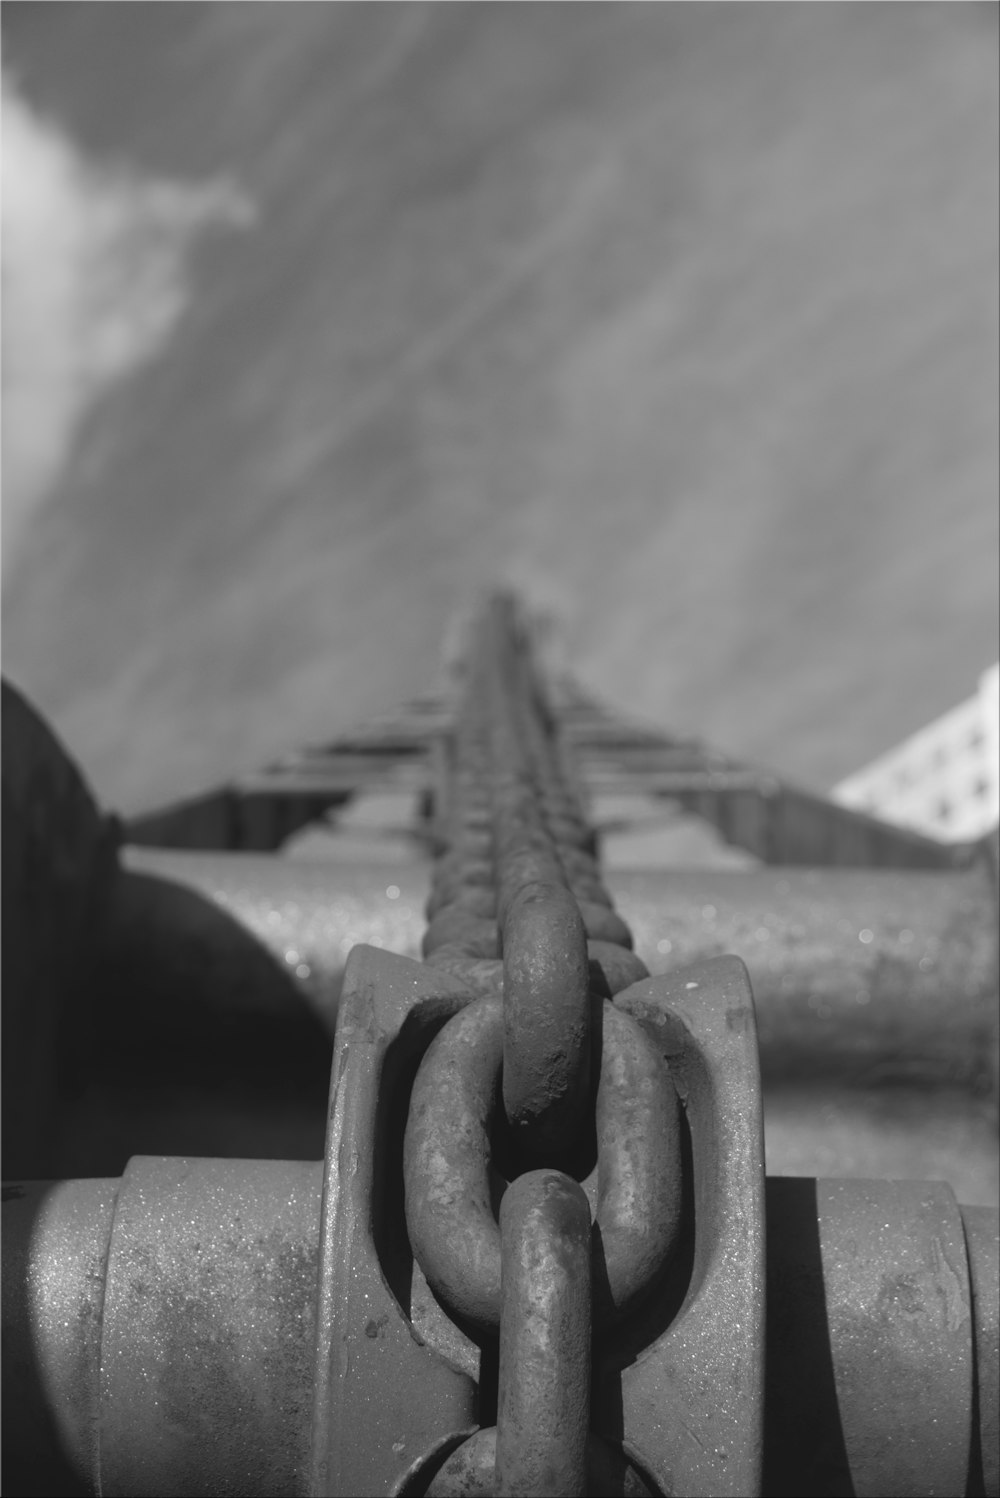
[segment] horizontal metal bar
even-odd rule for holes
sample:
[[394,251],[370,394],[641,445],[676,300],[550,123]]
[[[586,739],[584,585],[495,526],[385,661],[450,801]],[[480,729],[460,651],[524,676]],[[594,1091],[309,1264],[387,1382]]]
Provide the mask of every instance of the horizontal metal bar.
[[[120,1179],[5,1183],[3,1194],[3,1372],[6,1398],[5,1473],[7,1491],[22,1493],[188,1494],[212,1492],[277,1495],[306,1492],[314,1365],[322,1166],[295,1162],[136,1157]],[[767,1178],[767,1307],[764,1492],[997,1493],[995,1392],[997,1385],[997,1212],[961,1207],[941,1183]],[[435,1387],[386,1355],[378,1385],[387,1400],[434,1399]],[[381,1322],[342,1330],[345,1337],[380,1338]],[[595,1425],[615,1418],[596,1389]]]
[[305,1491],[304,1474],[310,1431],[322,1163],[135,1157],[121,1178],[5,1184],[3,1222],[3,1343],[5,1407],[5,1490],[20,1493],[188,1494],[214,1492],[287,1496]]
[[749,967],[758,1014],[764,1082],[783,1076],[845,1075],[856,1081],[915,1079],[988,1086],[996,1037],[997,953],[995,897],[984,866],[963,872],[839,869],[706,870],[608,875],[609,889],[635,937],[636,949],[653,971],[668,971],[723,952],[740,955]]
[[[764,1078],[840,1076],[861,1084],[895,1079],[989,1088],[996,1028],[997,948],[993,892],[985,869],[946,873],[841,869],[609,872],[609,892],[634,934],[637,953],[653,972],[666,972],[724,952],[741,956],[750,970],[759,1017]],[[106,944],[116,951],[116,968],[176,989],[179,980],[203,988],[206,1003],[273,1007],[266,981],[252,984],[237,958],[232,930],[221,925],[214,959],[201,908],[181,898],[182,889],[205,897],[257,938],[298,981],[328,1026],[334,1021],[344,963],[352,946],[361,942],[418,957],[429,881],[428,867],[315,863],[240,855],[184,853],[125,848],[123,880]],[[186,953],[196,938],[204,978]]]
[[[942,1177],[967,1200],[994,1204],[997,1195],[995,929],[990,882],[981,871],[962,874],[757,869],[753,871],[610,873],[607,884],[651,972],[665,972],[729,950],[748,962],[756,999],[765,1085],[765,1129],[770,1169],[780,1173]],[[137,1145],[148,1152],[267,1153],[267,1129],[277,1141],[323,1137],[323,1077],[299,1085],[299,1113],[274,1086],[285,1067],[253,1084],[254,1115],[240,1096],[204,1086],[206,1037],[230,1035],[271,1055],[295,1053],[298,1073],[316,1048],[308,1010],[333,1036],[347,955],[356,943],[419,957],[429,879],[427,863],[357,864],[127,848],[93,988],[108,1047],[119,1051],[134,1031],[164,1061],[164,1082],[138,1096],[113,1090],[137,1062],[109,1056],[104,1091],[71,1120],[75,1173],[113,1173]]]

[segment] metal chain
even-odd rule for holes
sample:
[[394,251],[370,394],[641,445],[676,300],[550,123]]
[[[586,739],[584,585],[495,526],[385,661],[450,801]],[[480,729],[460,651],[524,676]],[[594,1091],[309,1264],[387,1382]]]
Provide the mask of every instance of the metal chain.
[[[526,885],[535,876],[570,889],[584,924],[591,987],[607,998],[649,974],[632,950],[632,934],[618,915],[600,878],[593,838],[561,762],[552,716],[530,662],[527,644],[508,598],[495,599],[481,621],[467,659],[465,688],[447,758],[447,803],[442,831],[444,847],[435,865],[423,951],[428,961],[461,977],[476,993],[502,992],[501,934],[497,924],[501,880],[508,885],[520,875]],[[520,795],[499,793],[514,783]],[[535,866],[521,854],[536,853]]]
[[[589,1366],[590,1323],[606,1326],[629,1312],[655,1282],[672,1253],[680,1228],[681,1173],[679,1104],[663,1059],[637,1023],[607,1000],[648,974],[599,877],[595,844],[562,763],[553,723],[510,599],[498,598],[480,620],[467,661],[463,698],[450,746],[443,842],[428,903],[424,956],[468,984],[471,1003],[440,1031],[421,1063],[411,1097],[404,1149],[406,1216],[413,1252],[429,1283],[450,1311],[479,1335],[501,1335],[500,1399],[495,1443],[498,1492],[584,1492],[589,1415]],[[597,1163],[581,1188],[571,1177],[596,1133]],[[552,1394],[532,1394],[512,1359],[524,1357]],[[480,1431],[461,1460],[482,1461],[488,1432]],[[590,1216],[601,1251],[591,1294]],[[502,1134],[514,1163],[502,1167],[494,1152]]]

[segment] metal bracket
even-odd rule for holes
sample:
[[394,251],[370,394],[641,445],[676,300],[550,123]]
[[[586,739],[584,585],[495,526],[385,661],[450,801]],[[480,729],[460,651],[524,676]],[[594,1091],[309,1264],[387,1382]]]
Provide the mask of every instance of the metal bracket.
[[[713,1498],[760,1493],[763,1439],[765,1272],[763,1123],[754,1006],[748,975],[741,960],[724,956],[666,977],[646,979],[618,995],[614,1003],[632,1014],[663,1049],[686,1111],[691,1143],[694,1213],[690,1276],[681,1305],[656,1340],[619,1371],[602,1367],[594,1392],[595,1428],[603,1436],[620,1441],[628,1454],[655,1479],[662,1491]],[[616,1405],[620,1411],[620,1430],[614,1429]]]
[[[668,978],[645,980],[619,995],[616,1004],[636,1016],[667,1058],[687,1110],[693,1171],[694,1230],[687,1259],[597,1360],[593,1405],[595,1432],[617,1445],[666,1492],[710,1495],[749,1494],[760,1491],[763,1414],[764,1268],[762,1122],[753,1002],[746,970],[738,959],[720,958]],[[403,1224],[397,1149],[412,1077],[432,1035],[468,999],[460,984],[436,970],[376,949],[360,947],[350,957],[334,1057],[322,1226],[312,1491],[313,1495],[402,1493],[479,1423],[476,1362],[461,1354],[475,1351],[460,1332],[451,1358],[424,1341],[410,1316],[415,1275]]]
[[473,1377],[451,1365],[420,1338],[409,1316],[413,1266],[403,1218],[402,1140],[409,1090],[419,1059],[436,1030],[468,1000],[461,985],[438,970],[372,947],[358,946],[349,957],[333,1059],[322,1211],[316,1362],[314,1440],[310,1490],[313,1495],[381,1495],[404,1491],[408,1480],[438,1452],[445,1453],[477,1427],[477,1389]]

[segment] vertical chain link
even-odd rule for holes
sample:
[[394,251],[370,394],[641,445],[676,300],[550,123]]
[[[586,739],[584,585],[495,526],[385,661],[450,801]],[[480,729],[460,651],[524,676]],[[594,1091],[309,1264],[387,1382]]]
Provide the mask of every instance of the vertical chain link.
[[502,1275],[496,1463],[496,1486],[499,1493],[515,1495],[580,1495],[586,1491],[586,1448],[589,1423],[591,1339],[591,1260],[589,1203],[579,1184],[557,1171],[541,1170],[520,1176],[509,1188],[501,1203]]

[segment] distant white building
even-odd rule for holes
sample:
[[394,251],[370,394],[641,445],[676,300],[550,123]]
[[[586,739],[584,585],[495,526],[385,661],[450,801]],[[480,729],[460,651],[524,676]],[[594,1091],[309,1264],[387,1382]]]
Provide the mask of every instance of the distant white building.
[[970,841],[994,829],[1000,817],[1000,665],[995,665],[981,676],[979,690],[970,698],[835,787],[830,795],[839,803],[948,842]]

